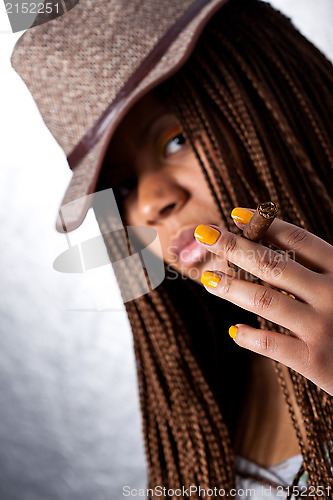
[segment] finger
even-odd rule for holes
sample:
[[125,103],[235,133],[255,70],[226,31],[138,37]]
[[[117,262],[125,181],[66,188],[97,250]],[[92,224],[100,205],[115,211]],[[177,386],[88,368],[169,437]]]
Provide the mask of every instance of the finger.
[[256,329],[247,325],[239,324],[229,330],[230,334],[237,344],[242,347],[280,362],[308,378],[310,377],[311,368],[309,347],[304,341],[296,337],[285,335],[267,330],[261,329]]
[[313,324],[313,311],[311,307],[306,304],[265,286],[234,278],[221,272],[217,272],[205,271],[202,275],[201,280],[207,290],[211,293],[233,303],[238,306],[294,332],[301,338],[305,339],[314,334],[308,331],[309,324]]
[[289,251],[294,251],[296,260],[313,270],[319,272],[328,272],[333,270],[333,247],[327,242],[315,235],[304,229],[279,219],[275,219],[265,235],[264,239],[277,247]]
[[[325,272],[333,270],[333,249],[332,245],[306,230],[295,225],[276,218],[268,229],[263,237],[264,240],[283,250],[290,252],[294,252],[294,258],[301,263],[316,272]],[[254,212],[252,209],[237,208],[232,211],[232,217],[236,225],[241,229],[245,229],[247,223],[250,219]]]
[[[199,244],[203,245],[220,259],[230,261],[243,269],[275,287],[288,291],[305,301],[312,301],[314,289],[318,281],[318,274],[304,267],[297,262],[290,259],[288,255],[275,251],[230,232],[215,226],[209,226],[202,224],[197,227],[194,234]],[[316,288],[320,289],[320,282]]]

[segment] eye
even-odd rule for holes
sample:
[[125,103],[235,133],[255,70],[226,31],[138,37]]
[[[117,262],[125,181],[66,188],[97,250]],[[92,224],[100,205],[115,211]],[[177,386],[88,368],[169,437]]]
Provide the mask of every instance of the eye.
[[178,152],[186,142],[185,135],[184,137],[183,133],[179,133],[179,134],[168,141],[165,147],[164,152],[164,156],[167,157]]
[[120,182],[113,188],[115,196],[119,201],[122,201],[126,199],[136,187],[137,185],[137,181],[136,177],[130,177]]
[[182,127],[178,126],[170,130],[165,134],[164,133],[160,141],[160,151],[164,157],[168,157],[176,153],[182,149],[186,142],[186,139],[183,132]]

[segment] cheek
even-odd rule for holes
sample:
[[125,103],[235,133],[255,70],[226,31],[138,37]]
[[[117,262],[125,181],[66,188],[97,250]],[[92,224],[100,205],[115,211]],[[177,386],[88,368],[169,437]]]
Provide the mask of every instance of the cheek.
[[123,201],[121,209],[122,218],[126,225],[135,226],[142,225],[142,222],[140,222],[139,213],[137,208],[137,204],[134,196],[130,195]]
[[[210,206],[215,206],[206,176],[195,155],[191,151],[188,155],[179,172],[179,182],[187,188],[193,198],[197,201],[203,202],[205,207]],[[196,145],[199,156],[203,159],[206,169],[207,167],[207,162],[203,151],[200,145]],[[218,160],[212,155],[214,162]]]

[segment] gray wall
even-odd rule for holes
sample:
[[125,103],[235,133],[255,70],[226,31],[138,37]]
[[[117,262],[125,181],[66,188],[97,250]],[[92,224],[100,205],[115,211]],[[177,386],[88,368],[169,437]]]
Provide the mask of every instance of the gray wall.
[[[1,332],[0,369],[0,500],[96,500],[120,498],[123,485],[144,488],[146,476],[131,333],[111,270],[83,275],[64,275],[53,271],[52,261],[69,246],[65,237],[54,231],[55,214],[70,177],[64,155],[47,130],[25,86],[10,67],[9,57],[17,35],[0,35],[0,63],[1,67],[0,98],[1,120],[0,220],[1,234],[0,326]],[[329,55],[333,54],[331,0],[274,0],[274,4],[295,18],[299,28]],[[84,227],[70,236],[74,243],[98,231],[91,215]]]

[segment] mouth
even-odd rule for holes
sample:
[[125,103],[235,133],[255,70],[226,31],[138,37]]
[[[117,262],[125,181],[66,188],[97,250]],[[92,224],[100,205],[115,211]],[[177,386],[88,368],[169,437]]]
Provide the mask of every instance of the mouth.
[[197,226],[193,226],[180,231],[171,242],[171,244],[169,248],[172,255],[179,264],[184,267],[191,267],[195,263],[201,261],[208,252],[204,247],[198,244],[194,236],[194,231]]

